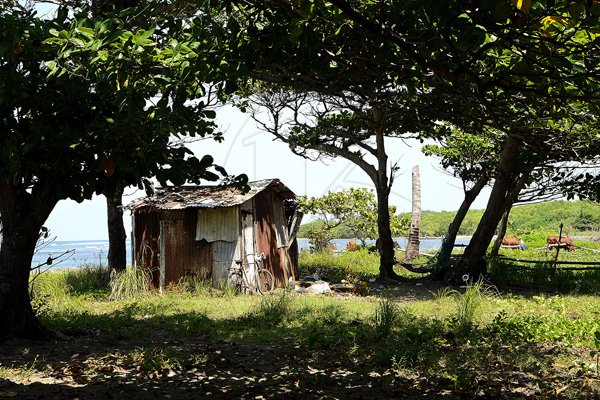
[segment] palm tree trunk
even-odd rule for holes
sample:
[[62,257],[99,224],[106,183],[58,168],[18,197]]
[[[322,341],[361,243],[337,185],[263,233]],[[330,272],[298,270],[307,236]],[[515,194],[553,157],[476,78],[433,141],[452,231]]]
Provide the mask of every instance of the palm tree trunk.
[[407,263],[418,257],[420,252],[419,246],[420,242],[419,235],[420,237],[421,211],[421,190],[419,168],[418,166],[414,166],[412,170],[412,214],[405,259]]

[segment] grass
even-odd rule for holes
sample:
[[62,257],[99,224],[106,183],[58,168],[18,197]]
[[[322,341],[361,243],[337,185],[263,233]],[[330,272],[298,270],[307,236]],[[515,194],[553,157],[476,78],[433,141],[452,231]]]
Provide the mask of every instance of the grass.
[[[361,249],[357,251],[346,251],[336,255],[330,252],[314,253],[305,250],[301,253],[299,265],[299,276],[302,277],[316,273],[324,279],[334,282],[340,282],[344,280],[351,282],[359,280],[367,281],[371,278],[375,278],[379,276],[379,258],[378,254],[369,252],[365,249]],[[412,273],[402,268],[397,268],[397,273],[408,278],[418,278],[423,276],[418,274]],[[398,252],[396,258],[400,261],[403,257],[403,253]]]
[[[44,323],[56,329],[75,327],[97,329],[105,340],[149,337],[159,331],[170,337],[184,338],[204,335],[234,343],[277,343],[304,348],[309,353],[318,353],[348,365],[359,372],[369,370],[389,374],[396,379],[426,379],[451,385],[458,390],[467,390],[490,379],[502,380],[517,373],[539,377],[540,384],[560,377],[588,377],[597,385],[592,389],[599,393],[596,358],[598,342],[595,333],[600,331],[600,303],[595,296],[576,294],[566,295],[501,293],[480,283],[473,284],[465,290],[447,289],[439,291],[432,299],[401,304],[389,293],[376,297],[301,296],[284,290],[268,296],[235,295],[225,290],[217,290],[200,281],[183,280],[162,295],[144,289],[132,296],[123,296],[111,301],[112,291],[98,286],[101,282],[92,271],[67,270],[44,274],[34,281],[34,301]],[[338,268],[327,257],[308,259],[303,255],[305,268],[311,265],[325,275],[363,279],[376,275],[369,253],[341,256]],[[182,365],[202,363],[205,358],[184,353],[176,354],[150,346],[141,348],[131,353],[127,362],[152,370],[183,369]],[[22,371],[0,368],[0,375],[28,374],[33,366],[23,366]]]
[[134,299],[143,295],[150,291],[150,284],[151,278],[149,273],[143,268],[139,268],[127,267],[124,271],[120,271],[111,277],[110,283],[111,293],[109,298],[112,300]]
[[[577,293],[600,294],[600,266],[592,270],[569,270],[569,268],[581,268],[585,265],[568,264],[568,262],[598,262],[600,258],[600,253],[585,249],[579,249],[569,252],[560,250],[558,260],[565,263],[554,267],[555,251],[547,251],[530,248],[525,251],[501,250],[500,257],[491,262],[489,272],[494,283],[500,287],[521,287],[560,293]],[[592,248],[599,245],[592,242],[577,242],[577,245]],[[536,263],[525,263],[513,260],[519,260],[536,261]]]

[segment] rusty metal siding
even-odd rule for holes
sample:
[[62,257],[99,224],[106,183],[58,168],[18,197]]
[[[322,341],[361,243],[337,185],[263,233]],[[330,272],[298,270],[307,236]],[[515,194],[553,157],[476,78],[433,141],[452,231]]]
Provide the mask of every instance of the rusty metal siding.
[[213,246],[209,243],[205,241],[196,241],[195,237],[197,209],[189,209],[187,210],[176,210],[164,211],[163,218],[161,222],[161,256],[164,260],[164,286],[176,283],[183,277],[188,276],[195,276],[201,278],[208,278],[212,276],[213,272]]
[[213,268],[212,277],[214,285],[228,280],[230,273],[230,269],[239,267],[238,261],[241,259],[240,252],[240,239],[233,242],[218,241],[212,242]]
[[133,236],[132,240],[134,264],[137,267],[142,267],[147,269],[151,274],[153,287],[159,287],[159,276],[158,272],[159,264],[159,243],[158,241],[160,229],[160,219],[161,211],[155,210],[139,209],[134,211],[132,216]]
[[282,266],[282,258],[277,248],[277,237],[273,204],[276,201],[282,201],[270,190],[264,190],[256,195],[254,199],[255,217],[255,233],[256,249],[257,253],[265,253],[266,259],[262,262],[262,266],[272,272],[275,279],[275,283],[276,287],[286,284],[288,279],[287,272]]
[[204,239],[210,242],[220,241],[231,242],[238,240],[240,233],[240,216],[239,207],[230,207],[226,208],[206,209],[199,209],[197,217],[196,240],[200,240]]

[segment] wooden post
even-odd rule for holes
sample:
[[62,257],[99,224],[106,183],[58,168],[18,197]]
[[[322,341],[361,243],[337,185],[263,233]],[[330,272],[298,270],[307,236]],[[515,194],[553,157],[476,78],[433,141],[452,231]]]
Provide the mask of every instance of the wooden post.
[[553,265],[552,273],[553,275],[556,271],[558,258],[561,246],[561,242],[563,226],[563,223],[561,223],[560,226],[559,234],[558,243],[556,250],[556,253]]

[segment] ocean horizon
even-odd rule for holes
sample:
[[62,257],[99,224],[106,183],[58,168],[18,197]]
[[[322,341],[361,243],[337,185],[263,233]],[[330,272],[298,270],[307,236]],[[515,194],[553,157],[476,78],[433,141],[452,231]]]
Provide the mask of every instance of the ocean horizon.
[[[89,265],[108,265],[107,261],[109,246],[108,240],[89,240],[49,241],[39,246],[32,260],[32,268],[41,265],[50,257],[54,258],[52,265],[44,265],[41,269],[60,269],[71,268]],[[420,238],[420,250],[425,251],[434,250],[440,247],[442,242],[442,238]],[[345,250],[348,241],[356,239],[333,239],[331,242],[336,245],[336,248],[341,251]],[[299,249],[302,250],[310,248],[309,240],[304,238],[298,239]],[[131,241],[127,240],[126,244],[127,254],[127,264],[132,263],[131,252]],[[398,237],[393,239],[399,244],[402,249],[406,249],[407,238],[403,237]],[[470,237],[462,236],[457,238],[456,244],[461,245],[465,245],[469,243]],[[373,245],[375,240],[367,240],[367,245]]]

